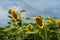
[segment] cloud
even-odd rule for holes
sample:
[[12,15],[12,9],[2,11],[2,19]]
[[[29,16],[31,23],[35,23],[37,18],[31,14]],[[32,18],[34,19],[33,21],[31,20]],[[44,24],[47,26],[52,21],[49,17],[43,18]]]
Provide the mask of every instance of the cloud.
[[0,8],[0,19],[4,19],[7,18],[7,10],[6,10],[1,7]]
[[26,3],[30,5],[30,6],[39,10],[45,10],[47,8],[55,7],[59,5],[60,3],[60,1],[52,0],[39,0],[41,1],[37,0],[37,2],[32,2],[28,0],[27,1],[23,1]]
[[[59,17],[59,13],[60,5],[59,7],[60,3],[60,0],[37,0],[37,2],[33,0],[35,2],[31,2],[31,0],[24,1],[24,0],[23,1],[23,2],[26,6],[25,7],[30,11],[26,14],[31,17],[31,16],[35,16],[39,15],[44,16],[55,16]],[[58,14],[58,15],[57,16],[57,14]]]
[[8,15],[7,10],[3,9],[0,5],[0,27],[3,27],[5,25],[6,27],[7,24],[8,18],[7,15],[8,17],[7,13]]

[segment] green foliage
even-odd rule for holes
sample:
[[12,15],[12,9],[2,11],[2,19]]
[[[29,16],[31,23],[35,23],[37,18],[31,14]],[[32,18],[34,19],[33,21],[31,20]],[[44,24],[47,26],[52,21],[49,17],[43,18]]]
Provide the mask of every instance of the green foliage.
[[26,12],[26,10],[22,10],[19,12]]
[[[12,18],[11,11],[12,10],[9,10],[9,14],[8,17],[12,19],[11,20],[8,22],[8,26],[6,26],[2,28],[0,28],[0,40],[60,40],[60,30],[58,26],[55,21],[55,19],[43,18],[43,19],[47,21],[50,20],[52,20],[53,24],[45,23],[47,24],[45,24],[43,29],[41,29],[35,24],[37,23],[24,23],[22,19],[20,19],[16,21],[15,22]],[[30,32],[29,30],[29,32],[25,30],[26,26],[27,25],[29,24],[33,25],[29,27]],[[19,12],[26,12],[26,10],[22,10]],[[31,19],[27,17],[26,20],[31,20]],[[42,18],[43,17],[39,16],[40,17]],[[54,18],[56,18],[55,16]],[[10,15],[11,15],[11,16],[10,17]],[[28,27],[27,26],[27,28],[28,28]],[[31,29],[31,30],[30,31],[30,29]]]
[[7,16],[10,18],[12,18],[12,16]]
[[11,9],[7,12],[10,14],[11,14]]
[[26,20],[32,20],[30,18],[26,17]]

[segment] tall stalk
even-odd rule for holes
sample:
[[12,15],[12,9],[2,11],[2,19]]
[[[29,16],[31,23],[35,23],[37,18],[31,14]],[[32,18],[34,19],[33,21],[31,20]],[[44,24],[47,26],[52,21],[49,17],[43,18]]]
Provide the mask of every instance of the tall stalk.
[[24,29],[23,25],[24,26],[23,24],[23,19],[22,22],[22,32],[23,40],[25,40],[25,37],[24,34],[25,36]]
[[45,25],[44,30],[45,33],[44,40],[47,40],[47,29]]

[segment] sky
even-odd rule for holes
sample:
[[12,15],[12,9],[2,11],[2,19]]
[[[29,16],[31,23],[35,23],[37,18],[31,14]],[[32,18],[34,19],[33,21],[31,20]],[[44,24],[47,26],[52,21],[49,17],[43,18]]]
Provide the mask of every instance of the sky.
[[[31,17],[29,18],[36,16],[42,16],[43,17],[52,16],[50,17],[57,16],[60,20],[59,16],[60,18],[60,0],[0,0],[0,26],[6,26],[8,21],[9,21],[9,18],[7,17],[8,15],[8,10],[11,9],[16,9],[18,12],[22,9],[25,9],[27,11],[25,13],[21,14],[23,18],[24,17]],[[31,22],[33,21],[29,21],[27,22]],[[21,13],[19,13],[19,14],[20,14]]]

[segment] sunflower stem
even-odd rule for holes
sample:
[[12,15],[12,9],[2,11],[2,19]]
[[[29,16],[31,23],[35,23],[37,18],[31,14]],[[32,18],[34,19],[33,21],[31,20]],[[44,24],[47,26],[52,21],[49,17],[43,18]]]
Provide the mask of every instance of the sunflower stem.
[[[22,33],[23,39],[24,40],[25,40],[24,34],[24,30],[23,31],[23,35]],[[22,22],[22,28],[24,29],[23,26],[23,19]]]
[[47,28],[45,26],[44,31],[45,31],[45,35],[44,40],[47,40]]

